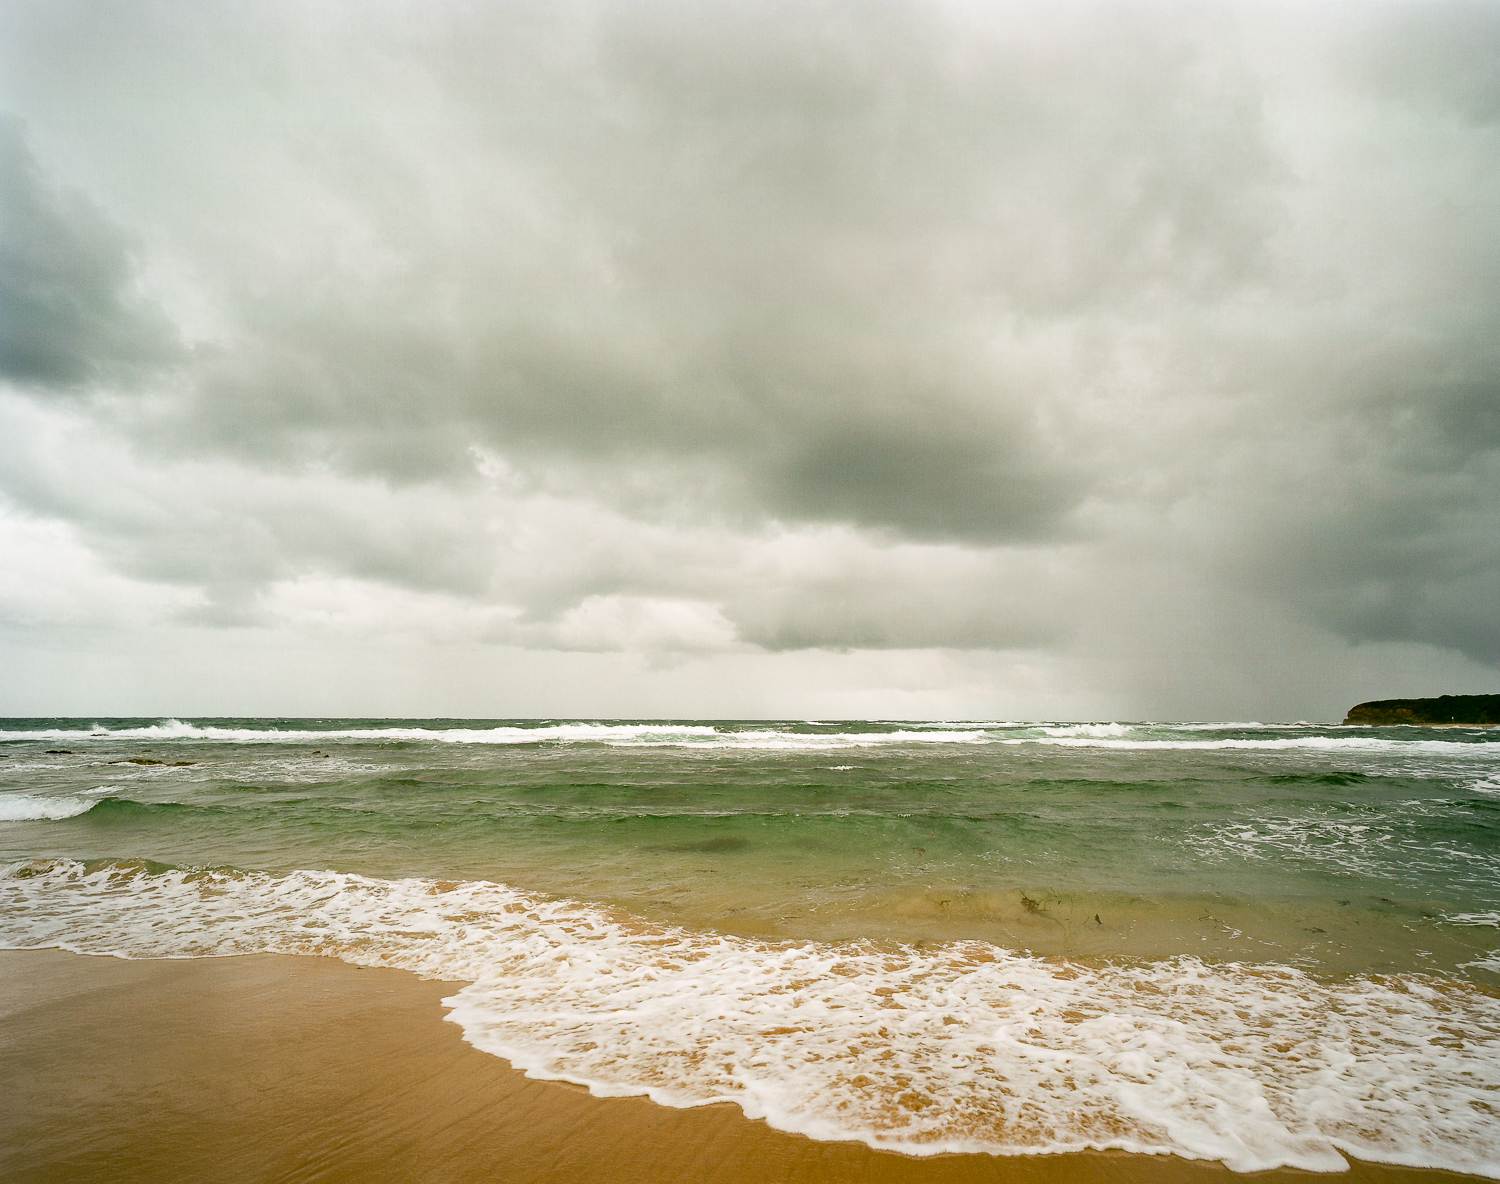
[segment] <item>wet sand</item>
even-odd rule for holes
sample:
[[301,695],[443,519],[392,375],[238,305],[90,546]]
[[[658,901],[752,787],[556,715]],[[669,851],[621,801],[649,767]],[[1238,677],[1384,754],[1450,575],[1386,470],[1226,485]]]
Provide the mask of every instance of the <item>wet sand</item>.
[[952,1156],[917,1159],[846,1143],[822,1143],[772,1130],[728,1105],[673,1111],[639,1098],[595,1099],[576,1086],[528,1080],[505,1062],[467,1046],[438,1003],[458,985],[426,982],[400,971],[358,969],[333,960],[268,956],[182,961],[126,961],[43,951],[0,954],[0,1178],[10,1182],[361,1182],[680,1184],[1230,1184],[1243,1180],[1277,1184],[1434,1184],[1478,1178],[1357,1163],[1343,1176],[1281,1171],[1239,1177],[1219,1166],[1164,1157],[1105,1154],[1007,1158]]

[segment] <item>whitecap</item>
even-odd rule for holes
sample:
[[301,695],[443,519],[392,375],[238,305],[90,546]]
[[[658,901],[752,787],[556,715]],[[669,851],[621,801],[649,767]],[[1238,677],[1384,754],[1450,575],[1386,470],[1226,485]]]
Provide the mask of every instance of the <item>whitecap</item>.
[[97,799],[75,796],[49,796],[20,793],[0,793],[0,822],[16,821],[60,820],[81,815],[97,805]]
[[191,724],[173,719],[161,723],[103,733],[54,729],[0,733],[5,739],[59,741],[108,738],[114,740],[195,740],[253,743],[322,743],[341,740],[372,742],[401,741],[483,745],[517,745],[547,743],[596,743],[618,747],[683,747],[801,749],[815,750],[915,743],[978,743],[987,739],[984,730],[924,730],[900,729],[884,732],[852,733],[801,733],[772,728],[722,731],[709,724],[654,724],[548,723],[525,727],[461,728],[439,729],[405,726],[333,729],[325,730],[235,727]]
[[1105,723],[1077,724],[1042,728],[1043,732],[1052,737],[1086,737],[1091,738],[1124,737],[1133,730],[1130,726],[1118,723],[1110,722]]
[[[772,725],[763,728],[721,729],[709,724],[663,723],[540,722],[529,726],[431,728],[407,725],[321,729],[260,727],[227,727],[168,719],[156,724],[107,731],[58,729],[0,732],[0,739],[69,742],[103,739],[149,741],[193,740],[246,743],[421,742],[473,745],[505,745],[595,743],[613,747],[651,747],[816,750],[907,745],[964,744],[1039,745],[1130,750],[1315,750],[1388,754],[1430,753],[1496,760],[1500,749],[1485,742],[1387,738],[1355,735],[1332,736],[1199,738],[1193,736],[1137,738],[1131,735],[1144,728],[1191,733],[1237,725],[1139,725],[1116,723],[1037,724],[945,722],[893,727],[888,731],[803,733]],[[1006,734],[1016,728],[1041,731],[1043,735],[1019,736]],[[1254,725],[1270,730],[1284,725]]]
[[1014,745],[1028,744],[1125,750],[1254,750],[1277,751],[1312,750],[1405,754],[1419,752],[1465,755],[1490,760],[1500,759],[1500,747],[1481,742],[1430,740],[1395,740],[1371,737],[1333,736],[1312,736],[1289,738],[1226,738],[1206,740],[1190,739],[1124,739],[1099,736],[1008,737],[999,743]]

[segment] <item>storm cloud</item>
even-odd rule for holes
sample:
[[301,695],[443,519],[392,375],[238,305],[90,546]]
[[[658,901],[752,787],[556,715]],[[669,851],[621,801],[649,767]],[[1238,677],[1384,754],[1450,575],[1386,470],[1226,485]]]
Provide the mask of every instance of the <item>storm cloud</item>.
[[[714,2],[163,4],[9,0],[1,9],[0,524],[11,543],[0,595],[7,649],[30,671],[42,652],[178,653],[233,665],[247,642],[430,679],[457,661],[465,687],[491,665],[542,673],[546,696],[490,699],[516,711],[935,713],[1332,716],[1352,697],[1494,688],[1500,633],[1500,10],[1488,3],[1273,5]],[[34,702],[100,709],[103,692],[59,673]],[[318,710],[367,710],[336,676]],[[268,660],[247,702],[269,703],[279,667]],[[465,707],[415,694],[401,711]]]

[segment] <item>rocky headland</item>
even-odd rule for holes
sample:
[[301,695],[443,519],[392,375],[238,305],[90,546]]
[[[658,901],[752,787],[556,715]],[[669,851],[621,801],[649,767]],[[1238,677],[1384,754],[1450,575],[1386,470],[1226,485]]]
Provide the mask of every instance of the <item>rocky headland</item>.
[[1442,726],[1481,726],[1500,725],[1500,694],[1490,695],[1445,695],[1433,698],[1379,700],[1360,703],[1349,710],[1343,724],[1371,726],[1407,725]]

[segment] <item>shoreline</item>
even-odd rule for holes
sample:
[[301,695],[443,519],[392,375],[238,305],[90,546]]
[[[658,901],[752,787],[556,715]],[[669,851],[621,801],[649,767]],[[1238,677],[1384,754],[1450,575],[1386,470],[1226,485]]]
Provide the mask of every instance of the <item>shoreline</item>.
[[29,1184],[75,1181],[392,1181],[695,1184],[1227,1184],[1240,1179],[1279,1184],[1327,1179],[1360,1184],[1455,1184],[1483,1177],[1359,1162],[1340,1174],[1283,1169],[1241,1176],[1214,1162],[1112,1152],[1006,1157],[949,1154],[920,1159],[851,1142],[820,1142],[772,1129],[728,1102],[680,1111],[641,1098],[595,1098],[578,1086],[529,1079],[507,1062],[467,1045],[439,1002],[462,984],[423,981],[407,971],[355,967],[333,959],[276,955],[133,961],[42,950],[0,952],[0,1070],[7,1084],[7,1105],[0,1109],[0,1177]]

